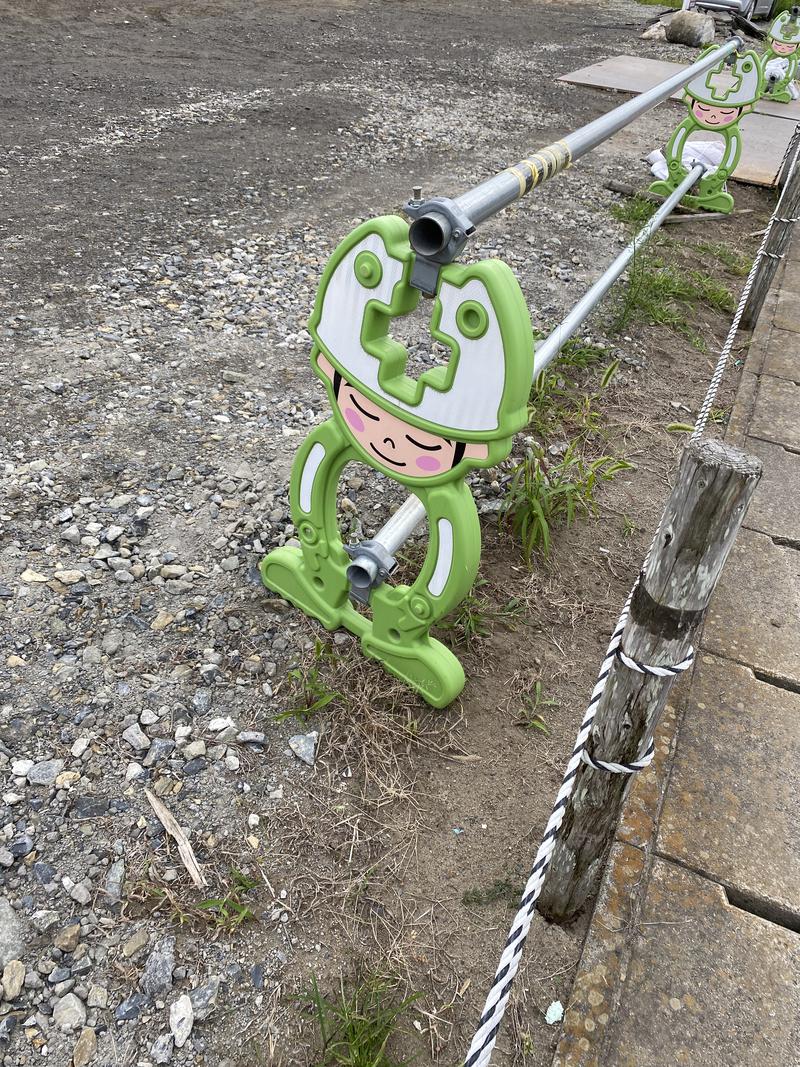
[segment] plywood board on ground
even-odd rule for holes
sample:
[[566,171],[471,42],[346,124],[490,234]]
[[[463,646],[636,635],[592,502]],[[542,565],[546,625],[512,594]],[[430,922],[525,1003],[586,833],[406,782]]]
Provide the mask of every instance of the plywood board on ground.
[[756,113],[744,117],[740,123],[743,149],[741,158],[734,174],[735,180],[746,183],[771,187],[777,185],[777,175],[794,129],[794,124],[778,118]]
[[[795,121],[800,121],[800,102],[782,105],[762,100],[757,106],[756,112],[745,117],[741,122],[743,148],[742,157],[734,175],[735,180],[749,184],[773,187],[787,146],[795,126]],[[609,57],[601,62],[563,76],[560,80],[573,83],[637,94],[650,88],[682,69],[682,65],[632,56]],[[702,139],[702,134],[698,132],[693,138]]]
[[[635,94],[639,94],[666,80],[686,67],[680,64],[627,55],[609,57],[602,61],[562,76],[559,80],[571,83]],[[756,113],[800,122],[800,101],[783,104],[763,99],[756,105]],[[683,93],[681,89],[672,95],[678,100]]]

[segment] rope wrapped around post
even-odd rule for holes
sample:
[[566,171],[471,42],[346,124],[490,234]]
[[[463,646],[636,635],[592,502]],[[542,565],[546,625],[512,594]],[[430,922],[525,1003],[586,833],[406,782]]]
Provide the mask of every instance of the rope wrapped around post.
[[574,915],[584,903],[595,882],[615,828],[629,777],[652,759],[653,733],[674,679],[691,665],[694,655],[689,639],[700,623],[761,474],[761,461],[719,443],[692,439],[682,455],[678,474],[649,553],[615,627],[516,915],[463,1067],[488,1067],[536,907],[545,917],[562,919]]

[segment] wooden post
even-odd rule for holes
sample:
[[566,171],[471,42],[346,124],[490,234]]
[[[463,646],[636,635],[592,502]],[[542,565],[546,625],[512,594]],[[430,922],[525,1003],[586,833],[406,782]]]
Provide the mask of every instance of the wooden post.
[[744,329],[752,329],[755,325],[781,259],[785,251],[794,227],[794,221],[800,212],[800,165],[797,161],[797,152],[800,147],[800,123],[796,128],[789,145],[784,170],[779,177],[781,192],[776,210],[776,219],[772,226],[764,256],[760,264],[743,311],[740,325]]
[[[622,642],[623,650],[636,661],[655,666],[675,665],[686,657],[762,472],[760,460],[713,440],[690,441],[682,455],[675,484],[666,505],[650,557],[633,598]],[[582,764],[571,796],[537,908],[547,919],[568,920],[580,910],[595,886],[618,823],[619,813],[632,776],[598,770]],[[602,761],[627,763],[636,760],[655,729],[674,678],[663,678],[637,673],[616,659],[597,709],[587,748],[589,754]]]

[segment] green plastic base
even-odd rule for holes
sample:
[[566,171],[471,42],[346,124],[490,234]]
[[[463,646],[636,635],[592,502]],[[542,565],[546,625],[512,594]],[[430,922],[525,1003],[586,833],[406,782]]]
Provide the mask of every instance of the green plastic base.
[[[265,585],[285,598],[306,614],[316,619],[329,631],[344,628],[361,638],[361,645],[365,654],[381,662],[385,669],[415,690],[433,707],[442,708],[452,702],[464,688],[465,676],[461,664],[452,652],[440,642],[426,634],[411,640],[390,628],[385,637],[376,636],[371,620],[356,610],[346,598],[335,606],[330,603],[324,585],[315,585],[313,575],[310,580],[300,548],[281,547],[270,553],[261,563],[260,572]],[[401,602],[409,598],[409,586],[377,588],[372,595],[378,607],[387,607],[389,601]],[[397,612],[397,603],[393,603],[392,610]]]
[[[734,198],[726,191],[717,188],[701,195],[687,195],[682,198],[681,203],[691,208],[728,214],[732,212],[734,205]],[[676,186],[668,180],[661,180],[653,183],[649,188],[649,192],[662,196],[667,197],[673,193]]]

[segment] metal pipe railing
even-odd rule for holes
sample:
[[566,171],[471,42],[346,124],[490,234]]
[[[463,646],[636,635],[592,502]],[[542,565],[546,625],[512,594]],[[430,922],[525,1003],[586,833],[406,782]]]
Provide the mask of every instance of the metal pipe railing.
[[658,209],[628,245],[577,303],[561,323],[535,348],[533,373],[534,379],[556,357],[564,345],[592,312],[623,273],[641,246],[645,244],[659,228],[684,196],[702,176],[707,167],[699,163],[694,165],[686,177]]
[[[702,176],[707,167],[699,163],[694,165],[687,175],[625,248],[576,304],[562,322],[534,350],[533,379],[556,357],[563,346],[588,317],[623,273],[638,251],[655,233],[681,200]],[[370,591],[378,576],[381,555],[390,558],[425,520],[426,512],[422,503],[413,493],[371,540],[352,549],[353,561],[347,571],[353,597],[367,604]]]
[[734,55],[744,44],[743,38],[735,35],[726,43],[693,64],[643,93],[627,101],[606,114],[534,153],[455,198],[434,197],[427,200],[413,199],[406,204],[405,211],[413,219],[408,236],[418,259],[411,282],[426,293],[433,294],[439,265],[454,260],[478,225],[563,170],[629,124],[635,119],[660,104],[698,75],[710,70],[724,58]]

